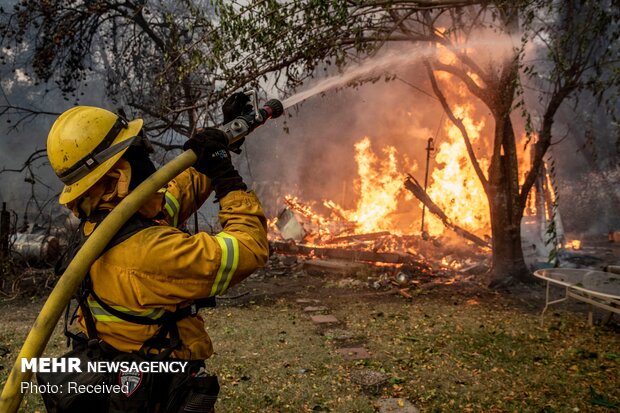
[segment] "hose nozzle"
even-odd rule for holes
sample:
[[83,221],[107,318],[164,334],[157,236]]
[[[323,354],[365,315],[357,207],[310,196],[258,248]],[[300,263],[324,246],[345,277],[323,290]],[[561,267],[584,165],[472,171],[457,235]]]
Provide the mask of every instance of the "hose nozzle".
[[220,129],[226,133],[229,140],[229,144],[232,144],[244,137],[271,118],[276,118],[282,115],[284,110],[282,103],[276,99],[271,99],[259,108],[255,106],[251,112],[237,117],[230,122],[220,127]]

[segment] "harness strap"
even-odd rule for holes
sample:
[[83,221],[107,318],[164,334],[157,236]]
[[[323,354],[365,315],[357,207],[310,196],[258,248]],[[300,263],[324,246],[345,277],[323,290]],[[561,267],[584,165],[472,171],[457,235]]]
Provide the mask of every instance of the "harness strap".
[[82,295],[78,303],[84,317],[87,330],[87,334],[89,339],[98,339],[98,336],[94,319],[90,310],[86,302],[87,297],[89,290],[93,290],[90,286],[90,280],[89,276],[85,282],[87,286],[83,291]]
[[204,299],[200,299],[187,306],[177,308],[174,312],[166,311],[160,316],[156,318],[142,315],[138,315],[118,310],[101,299],[91,288],[90,294],[96,302],[104,310],[111,315],[128,322],[136,324],[147,325],[164,325],[170,323],[175,323],[184,318],[197,315],[199,309],[209,307],[215,307],[215,298],[211,297]]
[[168,358],[173,351],[181,345],[181,340],[176,322],[169,321],[163,324],[156,334],[145,341],[140,349],[138,353],[147,358],[162,359]]
[[[81,293],[76,297],[80,308],[84,317],[89,341],[98,338],[95,322],[96,316],[93,311],[92,305],[88,304],[88,296],[92,297],[94,301],[100,308],[96,309],[101,312],[127,322],[143,325],[156,325],[161,326],[155,335],[146,340],[139,352],[144,355],[158,359],[167,357],[182,344],[176,322],[180,320],[197,314],[199,309],[207,307],[215,307],[216,303],[213,296],[202,299],[196,300],[186,307],[178,308],[173,312],[161,310],[163,314],[155,313],[151,316],[136,314],[120,310],[102,300],[93,290],[89,273],[81,286]],[[121,243],[143,229],[156,225],[156,223],[139,215],[135,215],[126,223],[106,246],[101,254],[106,252],[113,247]],[[83,235],[84,220],[78,229],[80,236],[79,241],[63,261],[75,254],[88,238]],[[88,217],[90,221],[97,224],[104,219],[108,211],[100,211]],[[69,332],[67,328],[68,308],[65,325],[65,335],[69,338],[78,339],[77,335]],[[57,266],[57,273],[62,273],[67,268],[61,264]],[[153,350],[158,350],[154,355]]]
[[136,324],[147,325],[161,325],[165,323],[167,318],[166,315],[170,312],[165,312],[162,316],[156,319],[145,316],[136,315],[127,313],[119,310],[108,304],[99,297],[94,291],[91,287],[90,292],[90,296],[108,313],[124,321]]

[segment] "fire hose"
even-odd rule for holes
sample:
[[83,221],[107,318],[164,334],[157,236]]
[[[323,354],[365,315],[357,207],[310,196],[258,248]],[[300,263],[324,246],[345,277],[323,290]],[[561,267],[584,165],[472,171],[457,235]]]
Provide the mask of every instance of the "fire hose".
[[[41,356],[63,311],[74,295],[90,268],[109,242],[130,217],[134,215],[148,198],[180,173],[194,164],[198,156],[191,150],[187,150],[169,162],[146,179],[113,209],[89,237],[69,265],[50,294],[34,323],[19,353],[0,396],[0,413],[12,413],[16,412],[23,398],[20,388],[21,383],[31,380],[32,371],[21,371],[21,360],[36,358]],[[278,118],[283,112],[283,107],[280,101],[272,99],[259,108],[256,101],[256,92],[249,92],[253,94],[253,111],[238,117],[220,128],[227,134],[230,145],[247,135],[270,118]]]

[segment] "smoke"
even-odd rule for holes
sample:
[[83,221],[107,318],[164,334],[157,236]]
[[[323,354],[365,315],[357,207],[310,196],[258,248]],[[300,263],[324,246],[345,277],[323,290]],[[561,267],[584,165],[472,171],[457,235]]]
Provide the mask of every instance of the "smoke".
[[[400,156],[408,158],[418,166],[412,173],[419,181],[423,181],[427,138],[435,137],[437,148],[445,138],[446,129],[450,123],[432,92],[425,71],[419,60],[427,55],[427,51],[410,47],[392,49],[362,64],[353,66],[342,73],[319,80],[283,102],[289,108],[283,117],[272,121],[248,138],[246,148],[253,174],[254,184],[270,214],[276,214],[283,206],[281,197],[289,193],[307,201],[333,200],[346,208],[352,208],[356,202],[354,144],[366,136],[370,137],[373,150],[378,153],[388,145],[396,147]],[[551,151],[556,163],[556,177],[560,190],[560,206],[567,230],[587,231],[620,226],[618,214],[608,201],[597,206],[603,211],[595,217],[590,213],[586,202],[580,203],[578,208],[573,208],[572,197],[580,191],[596,192],[596,197],[606,198],[604,186],[588,186],[588,182],[601,174],[585,161],[580,141],[583,137],[578,124],[570,126],[571,134],[566,135],[566,125],[558,119],[555,126],[556,142],[564,138],[563,142],[553,146]],[[519,44],[518,40],[507,38],[500,40],[483,36],[470,44],[468,51],[483,68],[502,67],[494,63],[509,56],[513,46]],[[491,147],[494,126],[492,117],[487,108],[470,94],[460,100],[455,93],[449,93],[449,102],[452,107],[467,102],[474,104],[475,120],[484,120],[485,125],[481,132],[482,137],[474,149],[480,155],[488,155]],[[524,135],[524,120],[516,112],[512,119],[518,136]],[[601,152],[600,159],[606,159],[613,154]],[[607,174],[606,182],[619,182]],[[363,78],[372,78],[373,82],[359,83]],[[602,126],[596,125],[594,135],[598,135]],[[431,158],[430,171],[438,165]],[[532,94],[527,99],[537,101],[537,97]],[[523,141],[518,141],[519,149],[523,151]],[[454,81],[454,87],[466,87]],[[569,221],[580,222],[574,228]],[[417,211],[411,211],[414,219]],[[353,82],[354,87],[345,87]]]
[[[60,113],[72,107],[77,103],[65,99],[57,89],[48,84],[38,84],[24,71],[17,77],[10,76],[10,70],[3,66],[0,84],[2,91],[0,104],[52,113],[29,117],[23,120],[24,113],[8,113],[0,116],[0,169],[21,169],[25,162],[34,151],[45,150],[48,132],[57,116],[53,113]],[[30,222],[38,218],[44,222],[49,220],[50,216],[65,215],[65,210],[56,203],[62,186],[45,157],[32,164],[31,169],[25,169],[21,172],[5,172],[1,175],[0,198],[3,202],[7,202],[7,207],[15,211],[21,217],[27,215]],[[79,104],[105,107],[108,102],[100,82],[93,79],[92,83],[82,88]]]
[[[248,137],[243,154],[235,159],[235,163],[248,183],[257,189],[269,214],[274,215],[282,207],[281,196],[290,193],[304,200],[333,200],[346,208],[352,208],[356,200],[354,144],[368,135],[374,152],[379,154],[387,146],[394,146],[403,160],[408,157],[412,175],[423,181],[426,152],[424,148],[429,137],[435,138],[437,147],[445,137],[446,126],[450,123],[432,92],[420,60],[434,52],[432,48],[410,47],[385,47],[383,53],[336,74],[331,73],[283,102],[288,108],[284,116],[269,122]],[[45,148],[46,135],[55,117],[43,116],[24,124],[17,130],[9,129],[16,120],[1,116],[0,167],[18,168],[33,150]],[[46,93],[47,85],[35,86],[25,72],[17,77],[3,68],[1,84],[7,100],[14,105],[61,112],[73,106],[52,89]],[[583,153],[577,153],[582,144],[570,135],[562,144],[553,148],[560,187],[572,188],[570,194],[562,197],[560,203],[582,190],[603,191],[590,186],[576,175],[576,168],[582,174],[588,174],[592,167],[583,161]],[[508,56],[519,40],[484,34],[468,44],[468,51],[483,68],[493,67],[493,63]],[[0,198],[21,214],[31,194],[31,184],[24,182],[29,173],[1,175]],[[37,186],[37,197],[42,200],[55,197],[61,186],[48,164],[42,164],[36,171],[43,183]],[[99,81],[88,81],[90,85],[79,103],[112,108]],[[486,107],[469,97],[468,102],[476,102],[476,116],[487,119],[483,134],[485,138],[474,149],[483,155],[490,148],[493,125]],[[603,227],[616,224],[612,207],[605,204],[600,207],[611,212],[599,215],[606,217]],[[574,217],[582,223],[591,222],[594,218],[586,212]],[[452,106],[463,102],[451,95],[449,99]],[[216,209],[208,202],[208,215],[215,215]],[[438,165],[431,158],[431,171]],[[579,130],[579,124],[570,126],[572,130]],[[564,213],[566,220],[572,215]]]
[[[411,169],[402,171],[413,174],[418,180],[423,181],[427,140],[432,136],[438,145],[445,139],[445,130],[449,123],[430,87],[425,69],[421,63],[422,59],[436,52],[433,48],[417,46],[402,47],[384,47],[384,52],[359,64],[351,66],[342,72],[319,80],[302,91],[284,100],[283,105],[289,108],[283,118],[272,121],[249,138],[246,145],[251,158],[256,186],[268,205],[271,214],[283,204],[272,199],[290,193],[304,200],[320,201],[330,199],[349,209],[354,206],[359,188],[355,188],[356,166],[354,158],[354,144],[367,136],[371,141],[373,151],[379,155],[386,146],[395,146],[401,159],[409,162]],[[467,46],[479,50],[478,61],[489,65],[493,57],[503,59],[514,44],[513,39],[481,36]],[[490,139],[480,143],[475,149],[486,156]],[[480,102],[474,102],[479,116],[487,116],[487,111]],[[492,122],[487,122],[484,132],[486,136],[492,136]],[[454,105],[464,102],[454,98],[449,102]],[[436,166],[431,159],[431,170]]]
[[617,205],[619,195],[617,190],[620,186],[620,166],[603,172],[590,171],[580,175],[572,173],[569,178],[559,183],[559,202],[562,220],[566,231],[571,233],[589,236],[602,235],[620,228],[620,216]]

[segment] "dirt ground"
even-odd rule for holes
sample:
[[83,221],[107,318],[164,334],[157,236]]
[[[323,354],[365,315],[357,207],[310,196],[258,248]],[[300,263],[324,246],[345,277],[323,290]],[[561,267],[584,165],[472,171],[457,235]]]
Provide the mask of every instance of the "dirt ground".
[[[510,292],[491,291],[473,276],[444,284],[421,285],[410,290],[411,298],[402,297],[395,287],[388,285],[378,289],[369,286],[368,274],[314,276],[296,272],[275,276],[269,273],[256,276],[231,289],[215,309],[203,310],[206,326],[214,342],[216,354],[207,362],[210,370],[218,374],[221,386],[217,412],[375,412],[379,400],[395,397],[407,400],[424,412],[620,412],[620,330],[618,318],[602,326],[603,314],[595,313],[595,327],[587,327],[587,307],[578,303],[561,304],[549,311],[541,328],[540,315],[544,302],[543,286],[517,287]],[[10,301],[0,306],[0,378],[3,384],[26,334],[44,301],[42,297]],[[316,326],[304,308],[310,305],[327,307],[318,313],[335,315],[339,323],[327,326]],[[45,354],[56,357],[66,351],[62,330],[58,326]],[[367,359],[350,360],[337,353],[338,348],[364,347],[370,355]],[[38,395],[27,395],[21,412],[44,411]]]

